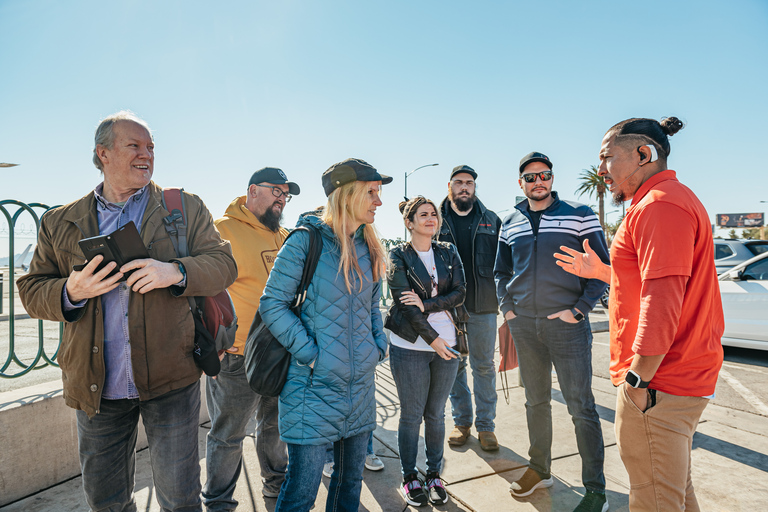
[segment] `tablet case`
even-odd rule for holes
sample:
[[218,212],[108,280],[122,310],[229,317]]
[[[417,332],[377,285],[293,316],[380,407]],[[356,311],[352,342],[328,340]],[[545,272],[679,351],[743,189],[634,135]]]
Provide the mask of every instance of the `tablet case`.
[[[97,255],[101,254],[104,258],[97,268],[96,273],[113,260],[118,264],[108,277],[115,275],[123,265],[135,259],[150,258],[149,254],[133,221],[131,221],[109,234],[83,239],[78,242],[85,257],[89,262]],[[129,271],[119,280],[124,282],[133,271]],[[73,270],[81,270],[86,265],[76,265]]]

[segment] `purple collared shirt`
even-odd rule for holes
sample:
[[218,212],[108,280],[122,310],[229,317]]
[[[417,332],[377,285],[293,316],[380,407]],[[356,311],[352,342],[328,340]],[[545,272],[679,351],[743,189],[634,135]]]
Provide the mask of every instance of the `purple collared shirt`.
[[[126,399],[139,397],[134,381],[131,360],[131,349],[129,341],[129,329],[128,312],[131,290],[125,283],[121,283],[118,287],[101,296],[104,326],[104,347],[103,352],[106,374],[102,397],[106,399]],[[147,185],[135,193],[121,206],[107,201],[103,196],[103,182],[94,191],[97,206],[99,234],[109,234],[132,220],[140,232],[142,219],[147,206],[150,194]],[[65,311],[85,306],[87,299],[75,304],[70,303],[64,286],[63,298]]]

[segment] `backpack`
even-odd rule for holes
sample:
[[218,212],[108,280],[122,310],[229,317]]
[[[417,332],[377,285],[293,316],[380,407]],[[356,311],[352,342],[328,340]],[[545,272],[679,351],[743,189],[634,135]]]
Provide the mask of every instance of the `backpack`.
[[[219,354],[233,346],[237,327],[237,317],[233,303],[227,289],[212,297],[187,297],[195,324],[195,342],[193,357],[197,366],[210,376],[216,376],[220,370]],[[163,207],[171,214],[162,220],[179,258],[188,257],[186,212],[181,188],[163,188]]]
[[[252,390],[262,396],[278,398],[286,382],[291,359],[291,355],[288,351],[273,335],[263,322],[258,310],[249,330],[244,353],[245,359],[244,364],[247,379]],[[307,231],[309,235],[309,248],[305,260],[301,279],[291,304],[291,309],[296,316],[300,318],[301,307],[306,298],[307,290],[313,278],[323,247],[322,235],[316,227],[309,225],[295,228],[286,240],[295,233],[301,231]]]

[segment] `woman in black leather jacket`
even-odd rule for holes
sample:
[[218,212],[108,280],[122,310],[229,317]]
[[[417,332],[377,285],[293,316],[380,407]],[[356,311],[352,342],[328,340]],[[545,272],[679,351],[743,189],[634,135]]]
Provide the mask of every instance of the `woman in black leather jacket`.
[[[438,208],[431,200],[419,196],[399,205],[406,225],[411,234],[411,240],[390,250],[387,274],[388,283],[394,302],[386,317],[385,326],[391,330],[390,366],[397,387],[401,408],[398,432],[398,443],[402,472],[404,481],[401,490],[407,503],[416,506],[424,505],[429,501],[435,504],[444,504],[448,498],[440,476],[445,433],[444,409],[458,369],[458,353],[453,348],[456,344],[456,325],[469,319],[463,306],[466,290],[464,271],[458,252],[452,244],[433,240],[440,228],[441,218]],[[422,417],[425,422],[425,436],[427,463],[427,474],[425,483],[419,480],[416,466],[419,432]]]

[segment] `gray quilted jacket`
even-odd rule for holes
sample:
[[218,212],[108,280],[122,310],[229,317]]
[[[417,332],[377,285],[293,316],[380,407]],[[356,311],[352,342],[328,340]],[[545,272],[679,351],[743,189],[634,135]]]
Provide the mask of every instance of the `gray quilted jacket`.
[[[288,443],[304,445],[319,445],[371,431],[375,428],[374,374],[377,363],[384,358],[387,346],[379,305],[381,282],[373,282],[369,252],[360,230],[354,237],[359,264],[366,277],[359,292],[359,279],[353,282],[351,295],[347,291],[344,279],[339,272],[339,244],[332,230],[317,217],[309,214],[300,218],[297,225],[312,224],[320,229],[323,237],[323,250],[299,319],[289,307],[299,283],[309,245],[309,233],[302,232],[290,237],[279,252],[261,298],[259,310],[265,324],[292,355],[287,381],[279,400],[279,429],[281,438]],[[308,366],[314,361],[314,369]]]

